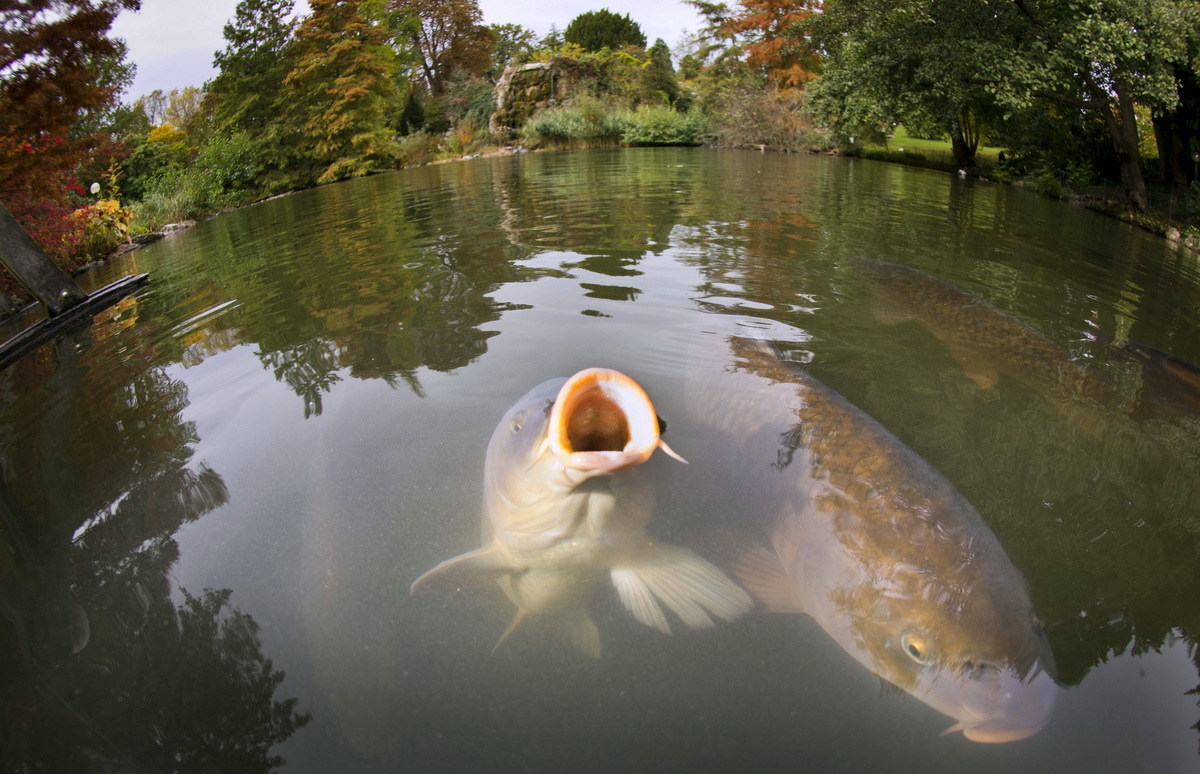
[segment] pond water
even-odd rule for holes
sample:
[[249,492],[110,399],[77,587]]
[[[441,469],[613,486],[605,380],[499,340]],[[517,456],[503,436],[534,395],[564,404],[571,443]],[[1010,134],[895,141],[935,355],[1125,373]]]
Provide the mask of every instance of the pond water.
[[[218,217],[104,267],[92,282],[148,270],[152,283],[95,321],[0,372],[0,585],[4,728],[0,756],[5,770],[570,771],[752,770],[759,771],[1194,771],[1198,760],[1197,643],[1200,638],[1200,416],[1183,362],[1200,363],[1200,272],[1196,257],[1147,234],[1066,204],[983,182],[860,160],[729,151],[644,149],[521,155],[422,168],[301,192]],[[713,471],[747,451],[717,440],[688,414],[692,352],[731,332],[770,338],[795,362],[889,429],[955,485],[982,515],[1026,580],[1057,662],[1058,701],[1047,727],[1028,739],[994,746],[940,733],[953,721],[862,668],[807,616],[755,612],[715,628],[664,635],[627,615],[609,586],[591,600],[603,651],[586,659],[545,626],[525,625],[492,653],[514,610],[496,587],[410,597],[409,584],[435,564],[478,546],[485,446],[504,412],[534,384],[594,365],[621,369],[644,385],[687,467],[658,453],[645,467],[659,490],[648,532],[665,542],[701,547],[710,528],[753,518],[733,483]],[[1133,408],[1052,393],[1027,364],[983,374],[928,321],[889,318],[861,258],[915,267],[991,303],[1132,396],[1147,394],[1162,362],[1179,397],[1147,419]],[[1123,357],[1106,342],[1138,342],[1143,359]]]

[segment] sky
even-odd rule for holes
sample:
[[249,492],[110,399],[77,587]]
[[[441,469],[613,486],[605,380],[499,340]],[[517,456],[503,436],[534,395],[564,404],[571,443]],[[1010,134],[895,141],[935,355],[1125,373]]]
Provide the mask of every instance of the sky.
[[[224,48],[223,27],[233,16],[238,0],[142,0],[142,10],[136,13],[122,12],[114,24],[111,34],[125,40],[129,48],[129,57],[137,66],[136,78],[124,100],[131,101],[156,89],[167,91],[202,85],[217,74],[212,65],[213,53]],[[694,32],[701,24],[693,8],[678,0],[478,0],[486,24],[516,23],[532,30],[540,36],[545,35],[553,24],[561,31],[580,13],[606,8],[614,13],[627,14],[641,26],[649,45],[660,37],[670,46],[675,46],[685,29]],[[307,11],[307,4],[301,0],[296,5]]]

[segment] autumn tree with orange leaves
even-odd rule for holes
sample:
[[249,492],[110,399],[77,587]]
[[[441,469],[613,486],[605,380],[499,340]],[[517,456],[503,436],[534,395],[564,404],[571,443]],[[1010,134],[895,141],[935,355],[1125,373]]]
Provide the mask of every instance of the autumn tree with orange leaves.
[[815,77],[819,57],[806,34],[805,25],[812,15],[822,9],[822,0],[741,0],[742,9],[726,21],[726,32],[744,39],[743,48],[747,64],[760,69],[782,90],[799,89]]

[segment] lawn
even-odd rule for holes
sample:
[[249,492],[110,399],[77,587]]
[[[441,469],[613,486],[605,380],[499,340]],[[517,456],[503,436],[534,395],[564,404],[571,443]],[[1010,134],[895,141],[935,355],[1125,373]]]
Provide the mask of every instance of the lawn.
[[[883,148],[889,152],[917,153],[923,155],[930,161],[950,165],[953,159],[951,145],[948,140],[928,140],[912,137],[907,132],[903,126],[897,126],[892,137],[885,146],[873,146]],[[998,160],[998,155],[1004,149],[997,147],[986,147],[981,145],[978,149],[976,154],[977,162],[984,165],[994,165]]]

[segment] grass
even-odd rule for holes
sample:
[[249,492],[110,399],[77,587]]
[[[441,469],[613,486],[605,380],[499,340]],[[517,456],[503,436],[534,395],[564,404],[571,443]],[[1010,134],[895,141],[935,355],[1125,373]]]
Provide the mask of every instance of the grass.
[[[897,154],[911,158],[922,156],[927,161],[935,165],[948,168],[954,165],[951,143],[947,140],[928,140],[910,136],[903,126],[897,126],[891,139],[884,145],[876,145],[868,146],[868,153],[873,149],[879,149],[889,155]],[[976,164],[982,166],[991,166],[996,164],[1002,148],[985,146],[981,145],[976,152]]]

